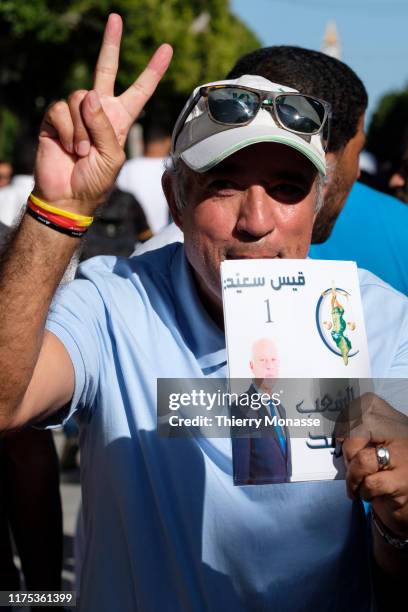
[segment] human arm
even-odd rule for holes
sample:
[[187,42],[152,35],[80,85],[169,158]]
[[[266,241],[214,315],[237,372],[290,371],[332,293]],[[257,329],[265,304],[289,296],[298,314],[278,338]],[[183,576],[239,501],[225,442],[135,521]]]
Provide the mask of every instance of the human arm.
[[[51,301],[68,264],[80,240],[51,230],[30,217],[25,216],[3,258],[0,268],[0,315],[2,323],[0,331],[0,431],[16,427],[57,410],[71,399],[75,384],[73,367],[68,353],[54,334],[44,331],[47,314]],[[41,126],[35,171],[35,195],[59,208],[84,215],[92,215],[97,207],[106,197],[124,160],[123,147],[130,127],[155,89],[171,58],[171,49],[167,44],[160,47],[138,79],[120,96],[114,97],[114,85],[117,71],[122,24],[119,15],[110,15],[95,72],[94,88],[91,92],[79,91],[71,95],[68,102],[61,101],[49,107]]]

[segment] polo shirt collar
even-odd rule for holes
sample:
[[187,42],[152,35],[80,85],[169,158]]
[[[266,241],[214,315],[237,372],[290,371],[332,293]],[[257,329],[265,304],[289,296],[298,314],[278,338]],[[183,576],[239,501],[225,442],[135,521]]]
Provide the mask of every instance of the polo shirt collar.
[[202,369],[211,368],[225,364],[227,359],[226,357],[225,336],[223,331],[219,329],[203,305],[198,294],[190,266],[185,255],[184,245],[180,244],[176,250],[171,265],[170,270],[174,292],[175,305],[178,322],[188,345],[194,354],[199,364]]

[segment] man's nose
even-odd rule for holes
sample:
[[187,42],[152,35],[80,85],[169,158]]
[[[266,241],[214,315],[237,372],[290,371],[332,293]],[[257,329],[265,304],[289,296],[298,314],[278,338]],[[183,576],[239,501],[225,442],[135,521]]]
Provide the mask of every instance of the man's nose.
[[255,239],[260,238],[270,233],[275,228],[274,211],[275,204],[271,199],[266,190],[262,185],[252,185],[244,192],[239,214],[239,216],[236,227],[237,231]]

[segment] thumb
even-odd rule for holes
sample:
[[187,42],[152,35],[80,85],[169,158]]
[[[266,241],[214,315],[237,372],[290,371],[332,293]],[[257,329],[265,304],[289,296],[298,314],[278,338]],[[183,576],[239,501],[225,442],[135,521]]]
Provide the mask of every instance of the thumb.
[[111,123],[104,111],[98,93],[94,90],[90,90],[82,101],[81,112],[85,124],[91,136],[92,141],[98,152],[102,157],[106,157],[112,160],[121,159],[123,153]]

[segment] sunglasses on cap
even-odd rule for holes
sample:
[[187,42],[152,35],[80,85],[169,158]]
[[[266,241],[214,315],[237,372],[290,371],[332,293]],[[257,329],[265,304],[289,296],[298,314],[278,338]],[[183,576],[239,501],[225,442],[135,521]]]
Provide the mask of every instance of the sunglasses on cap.
[[271,112],[277,125],[290,132],[303,136],[311,136],[319,134],[321,139],[323,148],[327,149],[329,134],[330,104],[318,98],[296,92],[276,92],[260,90],[238,85],[221,84],[201,87],[177,122],[174,132],[172,149],[175,150],[177,139],[189,115],[200,99],[204,98],[207,112],[212,121],[222,125],[242,127],[249,124],[256,116],[262,107]]

